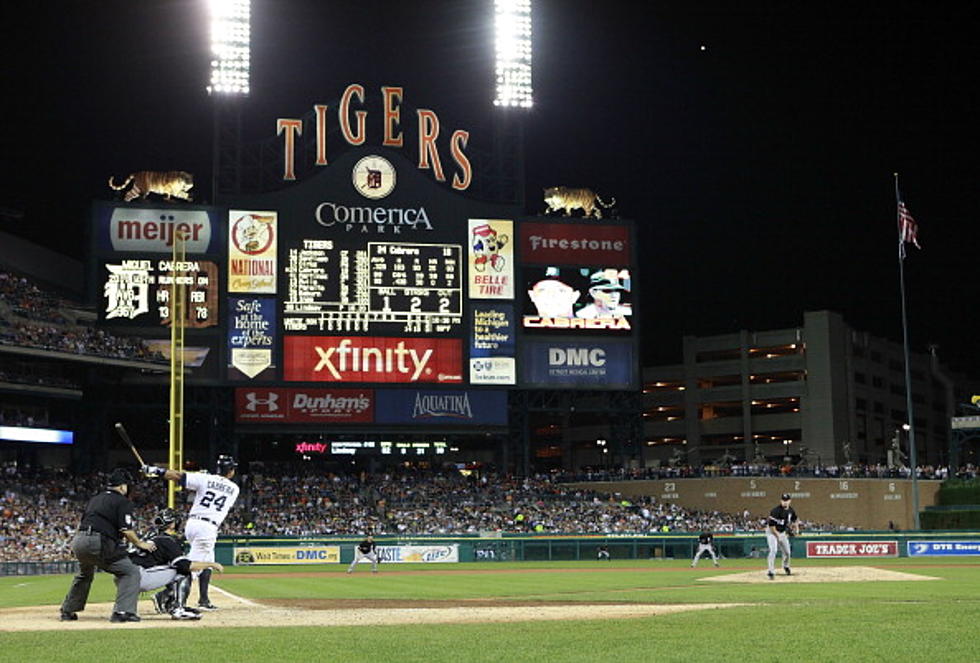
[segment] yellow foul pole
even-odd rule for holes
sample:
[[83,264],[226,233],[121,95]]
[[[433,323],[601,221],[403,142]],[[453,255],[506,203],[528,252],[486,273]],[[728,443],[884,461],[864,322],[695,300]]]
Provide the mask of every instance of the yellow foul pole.
[[[186,261],[185,235],[182,231],[175,230],[171,270],[170,307],[171,340],[170,351],[171,360],[170,373],[169,428],[169,444],[168,467],[172,469],[181,470],[183,466],[183,423],[184,401],[184,333],[186,314],[186,273],[177,267]],[[175,508],[177,485],[173,482],[167,482],[168,488],[167,505],[171,508]]]

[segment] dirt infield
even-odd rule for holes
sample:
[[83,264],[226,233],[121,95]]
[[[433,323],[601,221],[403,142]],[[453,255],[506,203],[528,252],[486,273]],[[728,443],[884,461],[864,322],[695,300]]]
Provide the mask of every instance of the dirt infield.
[[939,580],[934,577],[863,566],[847,566],[843,567],[806,567],[794,569],[792,576],[786,576],[780,568],[771,582],[764,570],[756,570],[749,572],[700,578],[699,581],[737,583],[767,583],[774,582],[813,583],[867,581],[912,581]]
[[169,616],[154,614],[148,600],[140,603],[142,622],[127,624],[112,624],[107,620],[112,608],[112,603],[90,604],[76,622],[59,622],[57,606],[28,607],[0,610],[0,632],[18,631],[118,629],[232,627],[332,626],[510,622],[521,621],[600,619],[620,619],[740,606],[746,604],[694,604],[672,605],[638,604],[561,604],[524,601],[520,602],[401,601],[378,600],[336,601],[282,601],[258,603],[223,597],[220,610],[204,615],[201,621],[174,621]]

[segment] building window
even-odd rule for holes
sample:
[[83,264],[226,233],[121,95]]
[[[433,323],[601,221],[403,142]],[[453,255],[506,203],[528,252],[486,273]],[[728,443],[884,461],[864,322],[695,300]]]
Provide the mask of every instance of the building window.
[[855,402],[855,406],[857,410],[866,411],[867,409],[867,400],[863,398],[856,398]]
[[731,375],[704,377],[698,379],[698,387],[701,389],[706,389],[729,386],[737,386],[741,384],[741,376],[737,374]]
[[884,388],[884,382],[882,377],[876,376],[872,376],[872,383],[873,387],[878,388]]
[[875,414],[883,414],[885,409],[883,404],[880,402],[875,401],[873,406],[873,410]]
[[802,346],[794,343],[786,345],[751,348],[747,351],[750,358],[766,358],[770,359],[775,358],[802,354]]
[[742,357],[739,349],[729,349],[727,350],[720,350],[704,351],[697,353],[695,361],[699,363],[726,361],[738,360]]
[[855,382],[859,384],[866,384],[866,375],[862,372],[855,372],[854,377]]
[[644,391],[648,393],[650,392],[669,391],[684,391],[684,383],[681,381],[656,381],[644,384]]
[[720,401],[718,402],[711,402],[702,404],[699,409],[699,419],[706,420],[721,418],[738,417],[742,417],[742,401]]
[[668,422],[682,420],[686,414],[683,406],[655,406],[644,412],[644,420],[650,422]]
[[793,382],[799,382],[804,381],[806,376],[804,371],[781,371],[783,372],[763,373],[750,375],[750,384],[764,384]]
[[882,363],[882,358],[883,360],[881,353],[876,351],[871,351],[870,356],[872,361],[876,363]]

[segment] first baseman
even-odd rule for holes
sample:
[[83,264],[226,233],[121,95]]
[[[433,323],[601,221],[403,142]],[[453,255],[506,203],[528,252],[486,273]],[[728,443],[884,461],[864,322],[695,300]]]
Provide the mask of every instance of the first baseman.
[[346,572],[349,574],[353,572],[357,564],[363,559],[369,559],[372,563],[372,573],[377,573],[378,561],[378,557],[375,543],[372,536],[369,535],[354,548],[355,557]]
[[782,567],[786,575],[792,575],[790,566],[791,548],[789,538],[790,534],[798,534],[799,520],[797,515],[790,505],[791,497],[787,492],[781,495],[781,504],[772,509],[767,520],[766,534],[768,545],[768,568],[767,575],[770,580],[774,579],[775,571],[774,566],[777,549],[782,553]]
[[697,564],[702,555],[706,552],[709,553],[713,561],[715,567],[719,566],[718,559],[713,546],[713,534],[709,532],[702,532],[699,536],[699,542],[697,552],[692,560],[691,567],[694,568]]

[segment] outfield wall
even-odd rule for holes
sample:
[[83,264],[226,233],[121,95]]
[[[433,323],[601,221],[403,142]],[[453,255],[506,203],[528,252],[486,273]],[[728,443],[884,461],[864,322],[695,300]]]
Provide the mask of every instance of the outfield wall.
[[[747,510],[753,517],[762,518],[778,505],[781,493],[789,493],[793,498],[792,506],[802,519],[824,524],[842,525],[867,530],[887,530],[891,521],[898,530],[913,529],[913,500],[912,481],[903,479],[831,478],[824,479],[785,477],[725,477],[573,483],[569,486],[601,492],[619,493],[626,497],[653,497],[659,501],[670,502],[688,509],[740,513]],[[918,480],[919,510],[937,504],[937,494],[942,482],[937,480]]]
[[[445,537],[425,536],[402,538],[375,537],[384,565],[404,563],[442,563],[496,561],[560,561],[595,560],[600,546],[607,547],[612,559],[692,559],[697,546],[697,535],[693,533],[611,536],[598,534],[470,536]],[[887,558],[914,556],[980,556],[980,532],[955,531],[906,533],[861,531],[844,533],[818,533],[794,537],[792,545],[794,558],[822,557]],[[354,548],[361,538],[221,537],[216,545],[216,561],[228,565],[350,564],[354,556]],[[716,550],[725,559],[765,557],[767,546],[764,535],[760,533],[715,534]]]

